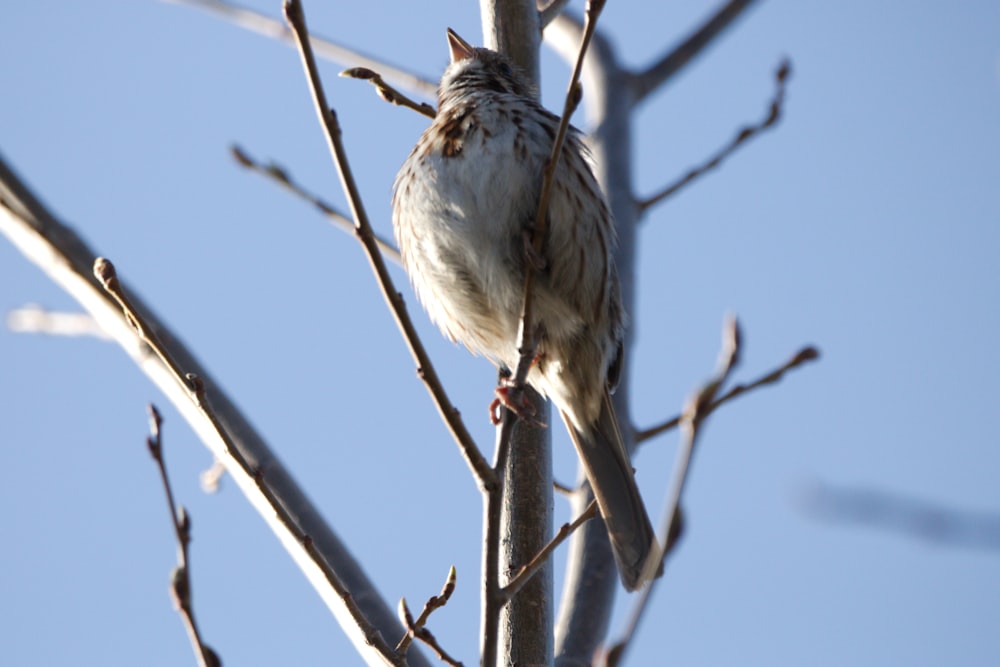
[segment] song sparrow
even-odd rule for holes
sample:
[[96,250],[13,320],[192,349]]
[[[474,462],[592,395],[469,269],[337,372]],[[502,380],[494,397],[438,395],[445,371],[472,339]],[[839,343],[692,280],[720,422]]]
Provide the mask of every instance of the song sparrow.
[[[438,88],[438,113],[403,165],[394,184],[393,224],[405,267],[425,310],[448,337],[512,370],[518,363],[517,341],[527,261],[526,240],[534,224],[544,166],[550,154],[560,119],[536,103],[532,86],[506,58],[491,50],[472,47],[449,29],[450,62]],[[557,406],[574,441],[603,516],[624,585],[630,590],[639,587],[643,565],[654,541],[652,527],[637,488],[610,397],[620,366],[624,314],[612,252],[616,239],[613,219],[591,169],[577,131],[567,136],[551,194],[541,256],[530,259],[537,266],[533,306],[540,333],[536,359],[527,381]]]

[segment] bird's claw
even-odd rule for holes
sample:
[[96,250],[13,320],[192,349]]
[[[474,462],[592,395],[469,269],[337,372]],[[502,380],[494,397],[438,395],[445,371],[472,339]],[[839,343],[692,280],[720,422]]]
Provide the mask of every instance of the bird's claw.
[[494,426],[499,424],[502,419],[502,409],[506,408],[512,412],[520,419],[541,427],[545,427],[544,423],[536,419],[537,411],[523,390],[519,389],[509,382],[504,382],[495,390],[496,396],[489,406],[490,419]]

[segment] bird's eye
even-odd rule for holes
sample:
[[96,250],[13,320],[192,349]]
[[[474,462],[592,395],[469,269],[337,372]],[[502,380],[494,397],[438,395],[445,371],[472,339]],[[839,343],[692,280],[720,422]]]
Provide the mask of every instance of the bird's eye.
[[513,71],[510,65],[505,62],[501,62],[499,67],[501,74],[507,77],[511,77],[513,75]]

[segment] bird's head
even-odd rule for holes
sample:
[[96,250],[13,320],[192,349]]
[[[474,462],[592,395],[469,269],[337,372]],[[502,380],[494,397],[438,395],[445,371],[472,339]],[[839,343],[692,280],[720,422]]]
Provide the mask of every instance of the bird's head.
[[442,78],[439,90],[439,104],[444,106],[455,98],[474,92],[490,92],[528,97],[535,97],[535,89],[525,74],[506,57],[492,50],[472,46],[449,28],[447,32],[450,54],[450,63]]

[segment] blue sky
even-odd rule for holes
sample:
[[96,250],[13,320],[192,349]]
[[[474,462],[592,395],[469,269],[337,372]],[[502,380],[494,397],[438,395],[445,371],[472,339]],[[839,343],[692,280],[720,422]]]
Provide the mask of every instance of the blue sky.
[[[782,123],[709,176],[651,212],[641,228],[631,413],[640,428],[672,415],[713,368],[724,314],[738,314],[747,340],[739,381],[767,372],[807,342],[822,349],[823,360],[715,414],[702,437],[685,499],[689,527],[640,633],[633,664],[721,665],[993,665],[999,652],[1000,553],[908,538],[896,532],[821,520],[805,508],[816,483],[884,492],[970,512],[1000,512],[1000,353],[994,339],[1000,326],[1000,7],[995,3],[802,3],[774,0],[753,8],[721,41],[641,107],[636,119],[636,190],[648,194],[685,171],[765,112],[776,64],[787,55],[794,67]],[[234,165],[226,150],[234,141],[262,159],[276,159],[311,189],[343,202],[295,55],[289,48],[189,9],[151,1],[41,2],[8,7],[0,50],[0,151],[51,207],[103,254],[210,367],[365,564],[387,599],[419,602],[438,591],[450,565],[458,567],[459,589],[431,627],[450,652],[474,664],[477,646],[480,497],[419,382],[356,243],[297,200]],[[166,591],[175,551],[156,474],[144,447],[147,401],[164,411],[166,450],[178,497],[193,514],[195,601],[206,636],[228,665],[354,664],[354,654],[321,602],[232,484],[213,497],[199,491],[197,474],[211,463],[206,449],[119,349],[97,340],[30,336],[0,330],[0,503],[8,512],[0,568],[3,662],[11,664],[191,665],[190,650]],[[445,27],[478,42],[479,18],[474,2],[305,3],[312,29],[436,79],[446,60]],[[388,235],[390,183],[427,120],[379,101],[365,84],[336,78],[340,65],[322,66],[366,203],[378,229]],[[628,65],[648,64],[715,8],[715,3],[610,3],[601,21]],[[420,331],[477,439],[493,441],[484,413],[494,382],[490,365],[445,342],[418,311]],[[0,310],[34,304],[73,310],[72,301],[5,242],[0,243]],[[651,508],[660,505],[677,442],[673,434],[645,445],[636,463]],[[544,101],[557,109],[567,70],[550,51],[543,56]],[[557,476],[572,479],[575,456],[560,427],[554,444]],[[280,2],[247,4],[276,17]]]

